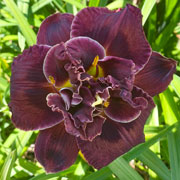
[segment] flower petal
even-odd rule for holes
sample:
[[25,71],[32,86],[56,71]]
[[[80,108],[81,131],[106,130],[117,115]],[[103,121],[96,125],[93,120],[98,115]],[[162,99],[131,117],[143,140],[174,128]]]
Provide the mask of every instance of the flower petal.
[[112,120],[118,122],[124,123],[128,123],[133,121],[137,119],[140,115],[143,109],[145,109],[148,105],[148,101],[152,101],[152,98],[149,96],[139,88],[135,86],[134,87],[132,93],[125,90],[120,90],[113,91],[111,97],[109,101],[109,105],[104,111],[107,116]]
[[68,63],[69,57],[68,59],[67,54],[66,52],[64,43],[62,43],[54,46],[50,49],[46,56],[43,67],[44,74],[46,78],[49,83],[53,83],[51,81],[51,76],[55,82],[53,82],[55,86],[60,87],[58,86],[63,86],[63,84],[65,84],[68,79],[68,74],[64,68],[65,64]]
[[119,156],[125,153],[133,147],[139,144],[140,143],[144,142],[144,135],[143,131],[145,122],[151,111],[151,110],[154,106],[154,104],[151,98],[147,98],[149,99],[149,103],[147,108],[143,110],[140,116],[134,121],[130,123],[119,123],[112,121],[108,118],[104,123],[101,135],[96,137],[92,142],[84,141],[79,138],[77,138],[78,145],[85,158],[88,162],[91,165],[98,169],[99,169],[107,165],[117,158]]
[[105,51],[104,49],[99,43],[92,39],[87,37],[77,37],[72,39],[71,38],[68,42],[67,40],[66,46],[68,51],[72,56],[74,58],[81,61],[86,71],[89,68],[93,62],[95,57],[98,55],[101,60],[105,55]]
[[53,46],[53,45],[58,44],[62,42],[65,42],[70,39],[70,36],[71,24],[74,17],[72,14],[64,13],[66,14],[56,13],[46,18],[42,23],[39,29],[37,37],[37,44],[45,44]]
[[28,49],[23,52],[23,54],[14,59],[12,66],[11,87],[10,86],[11,93],[10,97],[11,101],[9,105],[12,112],[12,120],[16,127],[25,130],[33,130],[42,129],[53,126],[60,122],[63,118],[60,113],[56,112],[52,112],[51,108],[47,107],[46,98],[47,94],[54,91],[51,85],[47,81],[43,73],[43,63],[45,56],[50,48],[50,47],[42,45],[34,45]]
[[119,57],[133,60],[136,66],[136,70],[138,71],[143,68],[148,61],[151,54],[151,49],[145,37],[142,26],[142,16],[139,9],[131,5],[127,5],[125,8],[117,12],[111,11],[105,8],[86,8],[80,11],[73,20],[72,25],[71,37],[86,36],[91,38],[97,41],[102,45],[103,45],[106,50],[106,55],[115,56]]
[[132,105],[125,101],[124,101],[120,98],[112,98],[111,97],[109,106],[104,110],[105,114],[111,119],[118,122],[124,123],[128,123],[132,121],[133,121],[138,118],[141,113],[141,110],[139,110],[131,106]]
[[167,58],[163,56],[156,52],[153,52],[150,59],[148,63],[144,68],[143,70],[138,73],[135,77],[135,84],[142,89],[147,92],[152,96],[154,96],[160,93],[165,90],[171,81],[173,77],[173,75],[176,70],[176,61]]
[[103,60],[99,60],[98,65],[103,69],[104,75],[105,76],[111,75],[111,76],[120,81],[121,84],[130,88],[131,87],[134,80],[134,67],[135,67],[134,63],[130,60],[125,59],[117,57],[110,56],[106,56]]
[[86,135],[88,140],[91,141],[95,138],[95,137],[100,135],[102,131],[102,127],[105,120],[105,118],[101,116],[95,116],[94,118],[93,116],[93,121],[92,123],[88,123],[85,132],[86,130]]
[[35,148],[35,154],[37,159],[44,167],[47,173],[54,173],[66,169],[74,163],[76,159],[78,152],[78,148],[76,144],[75,138],[67,133],[66,133],[63,122],[62,124],[61,122],[60,124],[48,129],[41,131],[36,141]]

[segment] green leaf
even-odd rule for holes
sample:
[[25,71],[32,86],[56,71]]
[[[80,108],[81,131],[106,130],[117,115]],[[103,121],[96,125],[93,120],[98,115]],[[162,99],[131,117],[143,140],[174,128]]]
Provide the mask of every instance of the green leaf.
[[10,177],[13,166],[15,162],[16,156],[16,152],[15,150],[11,152],[7,157],[1,170],[0,175],[0,180],[10,180]]
[[178,108],[175,102],[173,97],[173,93],[171,92],[169,88],[164,91],[164,92],[159,95],[161,102],[161,104],[163,111],[165,122],[170,125],[176,122],[177,122],[177,118],[179,117]]
[[22,53],[23,49],[24,51],[25,45],[25,39],[23,35],[22,36],[21,32],[18,32],[18,43]]
[[29,46],[35,44],[36,42],[36,35],[32,29],[31,28],[27,20],[14,2],[15,1],[9,0],[4,0],[4,1],[9,9],[10,9],[10,11],[16,20],[23,34],[26,39],[27,42]]
[[108,1],[109,0],[100,0],[99,6],[102,7],[106,6]]
[[81,9],[85,8],[87,6],[85,6],[81,3],[75,0],[62,0],[64,1],[72,5],[73,5],[78,8]]
[[17,23],[13,22],[15,23],[11,22],[10,22],[0,19],[0,27],[14,26],[17,26]]
[[179,126],[176,132],[172,133],[169,133],[168,136],[168,146],[170,161],[171,175],[171,179],[174,180],[179,180],[180,178],[180,123]]
[[37,2],[33,4],[32,8],[32,12],[35,13],[36,12],[43,7],[52,2],[52,0],[41,0],[37,1]]
[[145,0],[144,5],[143,3],[142,12],[141,10],[143,17],[142,24],[144,25],[153,8],[156,2],[156,0]]
[[123,157],[120,157],[114,161],[108,165],[108,166],[115,175],[121,180],[121,179],[124,180],[143,180],[141,176],[132,168],[130,167],[128,163]]
[[100,0],[90,0],[89,3],[89,7],[98,7],[100,2]]
[[173,76],[173,81],[171,83],[172,86],[175,91],[180,98],[180,77],[176,75]]
[[82,179],[85,180],[105,180],[109,178],[109,177],[113,175],[112,174],[111,170],[107,167],[105,167],[100,170],[93,173],[89,175]]
[[145,151],[139,156],[138,155],[138,159],[142,161],[144,165],[145,164],[146,165],[158,175],[158,177],[159,177],[164,180],[170,180],[171,178],[170,172],[168,168],[165,165],[161,159],[159,159],[157,155],[150,150],[149,149]]
[[124,158],[129,161],[139,156],[139,155],[150,147],[158,141],[159,141],[159,139],[167,135],[167,133],[171,132],[172,129],[177,127],[178,124],[176,123],[174,124],[170,126],[169,126],[163,130],[158,133],[158,134],[154,136],[149,140],[144,143],[140,144],[132,149],[128,152],[122,156]]
[[44,173],[40,174],[35,177],[28,179],[31,180],[50,180],[52,178],[58,177],[65,176],[69,174],[74,172],[76,168],[75,164],[74,166],[73,164],[71,167],[67,169],[67,170],[52,174],[48,174]]
[[113,1],[113,2],[108,4],[106,7],[111,10],[119,8],[122,8],[124,4],[125,3],[121,0],[115,0],[117,1]]
[[160,51],[164,46],[165,48],[166,44],[171,36],[171,35],[173,32],[176,26],[179,21],[180,13],[180,1],[178,1],[176,5],[176,7],[175,7],[173,12],[169,18],[170,18],[169,22],[165,22],[167,23],[164,27],[159,35],[156,39],[155,43],[153,45],[153,49],[157,51]]

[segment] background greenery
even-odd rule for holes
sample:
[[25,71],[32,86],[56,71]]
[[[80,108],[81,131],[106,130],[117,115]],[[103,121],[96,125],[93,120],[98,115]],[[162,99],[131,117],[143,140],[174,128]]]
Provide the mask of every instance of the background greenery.
[[[180,68],[179,64],[180,60],[180,0],[136,0],[132,1],[128,0],[58,0],[1,0],[0,3],[0,180],[44,180],[69,179],[75,180],[79,179],[88,180],[115,180],[113,179],[128,180],[156,179],[167,180],[180,180],[180,84],[179,72]],[[11,114],[8,109],[9,95],[9,85],[11,73],[10,69],[13,58],[22,52],[23,50],[36,42],[36,34],[43,19],[56,11],[67,12],[75,14],[81,9],[87,6],[106,6],[110,9],[114,9],[123,7],[128,3],[133,4],[142,9],[144,30],[153,50],[160,52],[167,57],[172,58],[178,61],[178,65],[176,75],[174,75],[174,79],[166,91],[154,98],[156,106],[148,120],[145,130],[146,142],[141,144],[122,156],[106,167],[98,171],[91,167],[79,156],[75,164],[65,171],[54,174],[45,174],[45,172],[38,162],[34,158],[34,143],[38,132],[26,132],[16,129],[12,124],[10,120]]]

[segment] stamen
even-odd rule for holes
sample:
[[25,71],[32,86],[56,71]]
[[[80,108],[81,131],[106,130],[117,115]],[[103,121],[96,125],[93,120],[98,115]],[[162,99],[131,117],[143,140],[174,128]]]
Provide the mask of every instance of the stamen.
[[98,100],[96,101],[90,106],[95,107],[97,105],[104,103],[103,102],[103,100],[99,97],[101,96],[97,95],[94,97]]
[[99,56],[97,55],[94,59],[93,64],[92,62],[92,66],[95,66],[93,67],[97,66],[97,64],[99,60]]
[[51,84],[53,84],[54,86],[55,82],[55,78],[54,80],[53,76],[49,76],[48,79],[50,80]]
[[107,101],[106,102],[105,100],[104,105],[106,108],[109,106],[109,102]]

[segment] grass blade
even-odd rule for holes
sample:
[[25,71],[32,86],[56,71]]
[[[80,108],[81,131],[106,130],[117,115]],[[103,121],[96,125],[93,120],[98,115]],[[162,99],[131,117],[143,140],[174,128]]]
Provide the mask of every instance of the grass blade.
[[85,8],[87,6],[85,6],[81,3],[77,1],[73,0],[63,0],[66,2],[72,5],[73,5],[78,8],[81,9]]
[[2,168],[0,174],[0,180],[10,180],[10,177],[13,166],[15,162],[16,156],[16,152],[15,150],[13,151],[8,155]]
[[178,123],[176,123],[174,124],[170,126],[169,126],[163,130],[161,131],[156,135],[149,140],[144,143],[141,144],[135,147],[125,154],[123,156],[125,159],[129,161],[137,157],[143,152],[153,145],[154,144],[161,138],[165,136],[170,132],[171,132],[172,129],[177,127]]
[[104,168],[91,174],[92,175],[87,176],[84,178],[82,179],[85,180],[100,180],[98,179],[102,180],[105,180],[109,178],[111,175],[112,177],[112,172],[111,171],[108,167],[104,167]]
[[150,14],[150,13],[154,6],[156,2],[156,0],[145,0],[144,5],[143,3],[142,12],[141,10],[143,17],[142,24],[144,25],[147,19]]
[[90,0],[89,3],[89,7],[98,7],[100,2],[100,0]]
[[158,157],[157,155],[150,150],[149,149],[145,151],[137,158],[140,160],[152,170],[159,176],[157,177],[159,177],[164,180],[170,180],[171,178],[170,172],[168,168],[165,165]]
[[171,175],[171,179],[174,180],[179,180],[180,178],[180,126],[177,131],[178,132],[170,133],[168,136],[168,145],[170,161]]
[[9,0],[4,0],[4,1],[9,9],[10,9],[10,11],[15,18],[23,34],[26,39],[27,42],[29,46],[35,44],[36,42],[36,35],[32,29],[31,28],[28,22],[27,21],[27,20],[14,2],[15,1]]
[[115,175],[121,180],[121,179],[126,180],[143,180],[141,176],[132,168],[130,166],[126,160],[122,157],[120,157],[114,161],[108,165],[108,166]]
[[37,1],[34,5],[33,3],[32,10],[33,13],[37,12],[37,11],[51,2],[53,1],[51,0],[39,0],[41,1]]

